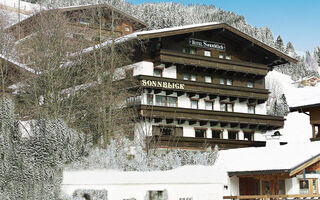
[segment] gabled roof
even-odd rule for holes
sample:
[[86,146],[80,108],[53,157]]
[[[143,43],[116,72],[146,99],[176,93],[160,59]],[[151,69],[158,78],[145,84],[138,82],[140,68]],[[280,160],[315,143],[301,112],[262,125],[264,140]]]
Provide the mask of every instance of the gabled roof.
[[110,9],[123,16],[127,19],[139,25],[139,29],[142,29],[148,26],[146,23],[114,7],[110,5],[106,4],[95,4],[93,5],[82,5],[65,7],[52,9],[44,9],[25,19],[9,27],[9,29],[12,29],[18,25],[39,16],[41,14],[43,14],[57,11],[60,12],[64,12],[89,9],[99,8],[103,8]]
[[311,142],[307,143],[293,143],[285,145],[279,146],[251,148],[243,148],[239,149],[223,150],[219,152],[219,156],[217,160],[216,164],[226,169],[229,175],[229,176],[238,175],[270,174],[279,173],[286,173],[291,176],[297,173],[311,165],[320,160],[320,142]]
[[[135,33],[138,38],[141,39],[148,39],[164,37],[194,32],[211,30],[218,29],[226,30],[231,32],[245,39],[249,42],[250,42],[254,45],[258,46],[277,56],[280,60],[275,64],[269,66],[274,66],[284,64],[289,62],[291,63],[295,63],[299,62],[295,59],[276,49],[250,36],[231,26],[225,23],[213,22],[210,23],[206,23],[190,25],[176,27],[160,29],[156,30],[137,32]],[[284,61],[279,61],[282,60]]]

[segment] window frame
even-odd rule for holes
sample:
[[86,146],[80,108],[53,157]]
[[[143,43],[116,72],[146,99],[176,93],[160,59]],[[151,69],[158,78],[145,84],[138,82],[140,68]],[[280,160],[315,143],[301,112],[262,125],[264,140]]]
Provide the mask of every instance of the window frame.
[[247,134],[251,135],[251,140],[246,140],[249,141],[254,141],[254,131],[243,131],[244,141],[245,139],[245,135]]
[[[211,138],[214,139],[223,139],[223,129],[221,129],[211,128]],[[220,136],[219,138],[214,138],[213,135],[214,135],[213,132],[215,131],[219,131],[220,133],[219,132]]]
[[[195,138],[207,138],[207,128],[195,127],[194,128]],[[199,131],[204,131],[204,136],[202,137],[196,137],[196,133],[197,129]]]
[[[212,83],[212,76],[208,75],[205,75],[204,78],[204,82],[207,83]],[[205,80],[207,79],[205,78],[210,78],[210,82]]]
[[[247,88],[253,88],[254,88],[254,81],[247,81]],[[250,82],[252,85],[251,87],[249,85]]]
[[168,106],[168,97],[173,98],[177,99],[176,100],[176,107],[178,107],[178,97],[172,96],[160,95],[155,95],[155,105],[157,106],[161,106],[163,105],[158,105],[157,102],[157,98],[158,96],[161,97],[165,97],[165,105],[162,107],[171,107],[173,106]]
[[[225,80],[225,85],[232,86],[233,84],[233,79],[228,78],[226,79]],[[229,80],[231,84],[228,84],[228,82]]]
[[[199,99],[195,98],[190,98],[190,108],[193,109],[199,109]],[[196,101],[197,103],[197,108],[193,108],[192,105],[192,101]]]
[[[190,74],[190,81],[197,81],[197,75],[195,74]],[[194,78],[194,79],[193,80],[193,78]]]
[[[256,114],[256,104],[247,104],[247,113],[250,114]],[[249,111],[249,107],[253,107],[253,113],[250,113]]]
[[[154,94],[148,94],[147,92],[147,105],[154,105],[154,101],[155,97],[154,99]],[[153,103],[149,104],[149,97],[151,97],[152,96],[151,100],[152,98],[152,102]]]
[[225,57],[224,53],[223,52],[219,52],[218,57],[220,59],[224,59]]
[[316,192],[315,194],[319,194],[319,179],[317,178],[311,178],[301,179],[302,178],[298,179],[299,194],[301,194],[300,180],[301,181],[308,181],[308,194],[314,194],[313,192],[313,180],[315,180],[316,186]]
[[[239,131],[237,130],[227,130],[228,134],[228,140],[239,140]],[[236,133],[236,139],[230,139],[229,134],[231,134],[232,133]]]
[[[212,52],[209,50],[204,50],[204,54],[203,55],[207,57],[211,57],[212,56]],[[206,53],[209,53],[207,56]]]
[[[220,101],[220,111],[224,112],[234,112],[234,102],[232,102]],[[221,110],[221,104],[226,104],[225,109],[224,111]],[[232,106],[232,111],[228,111],[228,107],[227,109],[228,106],[226,105],[231,104]]]
[[226,54],[225,55],[225,59],[227,60],[231,60],[232,58],[230,53]]
[[183,76],[183,78],[181,79],[186,80],[190,80],[190,74],[186,73],[184,73]]
[[[205,110],[212,110],[213,112],[214,108],[214,104],[216,102],[214,100],[210,100],[204,99],[205,105]],[[206,103],[208,102],[212,104],[212,109],[207,109],[206,107]]]

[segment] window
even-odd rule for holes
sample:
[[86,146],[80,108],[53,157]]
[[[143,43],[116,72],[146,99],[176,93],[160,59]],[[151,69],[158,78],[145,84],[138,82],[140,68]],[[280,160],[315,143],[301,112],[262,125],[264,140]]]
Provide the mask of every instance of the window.
[[156,105],[159,106],[175,107],[177,107],[177,97],[173,97],[167,96],[156,95]]
[[174,134],[174,127],[170,127],[160,126],[160,135],[167,136],[173,136]]
[[194,109],[198,109],[198,100],[196,99],[191,99],[191,108]]
[[188,74],[184,74],[183,79],[184,80],[189,80],[189,75]]
[[204,56],[212,57],[211,56],[211,51],[205,50],[204,52]]
[[195,137],[198,138],[205,138],[206,136],[206,129],[195,129]]
[[253,81],[248,81],[247,84],[248,89],[249,88],[253,88]]
[[149,105],[153,105],[153,94],[147,94],[147,104]]
[[164,96],[156,95],[156,105],[159,106],[166,106],[166,97]]
[[205,101],[205,109],[208,110],[213,110],[213,103],[215,102],[211,101]]
[[125,32],[130,32],[130,28],[129,27],[125,27]]
[[233,112],[233,103],[227,102],[220,102],[220,111],[231,112]]
[[191,79],[190,77],[191,81],[196,81],[196,75],[192,74],[191,74]]
[[208,83],[212,83],[212,77],[210,76],[205,76],[205,82]]
[[320,124],[314,124],[312,125],[313,131],[313,138],[320,138],[320,132],[319,134],[320,128]]
[[281,195],[285,195],[285,181],[283,180],[279,180],[278,184],[279,186],[279,190],[278,194]]
[[154,71],[153,75],[157,77],[162,77],[162,69],[155,68]]
[[318,187],[318,179],[306,179],[304,180],[299,180],[300,195],[301,194],[319,194]]
[[147,200],[160,200],[164,199],[164,192],[162,191],[149,191],[149,199]]
[[212,138],[215,139],[222,139],[223,138],[222,135],[222,130],[217,130],[213,129],[212,132]]
[[184,47],[182,51],[183,53],[192,54],[196,54],[196,50],[194,48],[186,47],[185,48]]
[[227,79],[226,82],[227,85],[232,85],[233,81],[231,79]]
[[168,95],[167,100],[167,106],[170,107],[177,107],[177,97],[169,97]]
[[220,52],[219,55],[219,59],[223,59],[224,58],[224,54]]
[[250,105],[249,103],[248,108],[248,113],[251,114],[255,114],[255,105]]
[[231,55],[229,54],[227,54],[225,58],[228,60],[231,60]]
[[238,131],[228,130],[228,139],[237,140],[238,138]]
[[244,140],[253,141],[254,139],[254,132],[244,132]]
[[220,84],[225,84],[225,79],[224,78],[220,78]]

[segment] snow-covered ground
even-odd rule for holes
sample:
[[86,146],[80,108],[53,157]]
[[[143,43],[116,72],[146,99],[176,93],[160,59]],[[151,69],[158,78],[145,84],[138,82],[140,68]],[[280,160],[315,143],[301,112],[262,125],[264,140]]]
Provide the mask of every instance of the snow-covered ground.
[[[298,88],[294,86],[293,82],[289,76],[276,71],[272,71],[267,74],[266,81],[269,88],[272,84],[277,86],[277,92],[282,92],[285,94],[288,105],[292,107],[311,104],[320,103],[320,85],[314,86],[316,87],[308,86],[302,88]],[[281,140],[286,141],[290,143],[301,143],[309,141],[312,135],[312,129],[310,123],[309,116],[303,113],[293,112],[288,114],[285,118],[286,118],[285,124],[283,129],[280,129],[281,134],[283,134]]]

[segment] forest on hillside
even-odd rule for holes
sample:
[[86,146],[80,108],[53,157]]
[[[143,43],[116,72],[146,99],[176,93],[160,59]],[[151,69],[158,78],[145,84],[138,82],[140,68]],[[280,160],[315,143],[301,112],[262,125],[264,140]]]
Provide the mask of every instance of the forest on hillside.
[[225,22],[234,27],[266,44],[279,50],[295,58],[299,61],[297,64],[286,65],[277,67],[276,70],[288,75],[290,75],[293,80],[297,80],[311,76],[319,76],[320,54],[320,47],[315,47],[314,52],[306,52],[306,56],[298,56],[291,41],[284,45],[283,39],[279,36],[275,39],[271,30],[267,27],[260,27],[252,26],[246,22],[245,17],[229,11],[225,11],[221,8],[217,8],[213,5],[201,5],[197,4],[189,5],[185,5],[181,3],[166,2],[154,3],[132,4],[124,1],[106,0],[29,0],[29,2],[42,4],[44,6],[48,8],[66,7],[67,6],[92,4],[103,3],[109,4],[149,24],[149,29],[156,29],[177,26],[210,22]]

